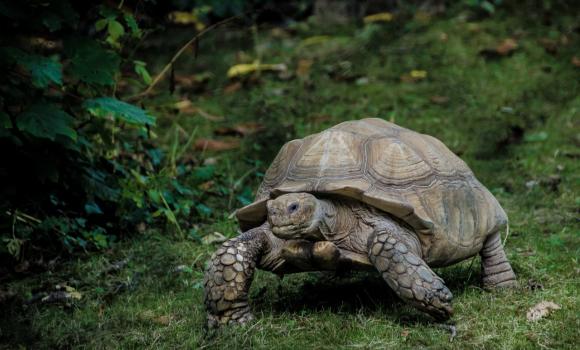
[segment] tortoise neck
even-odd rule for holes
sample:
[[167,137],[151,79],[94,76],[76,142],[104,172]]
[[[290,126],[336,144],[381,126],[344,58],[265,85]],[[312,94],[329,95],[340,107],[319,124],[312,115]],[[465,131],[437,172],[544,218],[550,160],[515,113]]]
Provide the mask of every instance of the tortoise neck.
[[320,212],[319,217],[319,230],[326,239],[330,241],[338,241],[352,233],[356,225],[356,219],[353,215],[352,208],[342,201],[335,200],[319,199],[319,208]]

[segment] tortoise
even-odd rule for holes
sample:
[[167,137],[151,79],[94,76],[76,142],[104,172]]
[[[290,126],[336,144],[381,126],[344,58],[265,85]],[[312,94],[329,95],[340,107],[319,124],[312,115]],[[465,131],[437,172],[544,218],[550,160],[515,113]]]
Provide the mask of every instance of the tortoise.
[[209,327],[247,322],[253,318],[248,303],[248,293],[255,267],[281,275],[302,271],[376,270],[396,294],[404,301],[442,322],[452,317],[452,294],[443,281],[431,268],[448,266],[480,253],[482,261],[482,280],[484,288],[511,287],[516,286],[516,277],[506,257],[499,234],[507,222],[506,214],[496,199],[477,179],[465,163],[436,138],[409,130],[378,118],[344,122],[319,133],[288,142],[282,148],[265,174],[254,202],[236,211],[242,234],[224,242],[210,258],[204,278],[205,300]]

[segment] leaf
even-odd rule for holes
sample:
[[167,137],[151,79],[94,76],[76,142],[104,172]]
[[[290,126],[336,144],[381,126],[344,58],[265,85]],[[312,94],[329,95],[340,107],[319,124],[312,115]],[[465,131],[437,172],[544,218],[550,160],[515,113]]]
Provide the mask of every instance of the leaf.
[[96,22],[95,23],[95,28],[97,31],[101,31],[107,27],[108,23],[108,19],[104,18],[105,19],[101,19]]
[[302,59],[298,61],[298,64],[296,70],[296,75],[303,78],[307,77],[309,75],[310,69],[313,63],[313,60],[307,59]]
[[120,37],[124,35],[125,31],[124,28],[121,23],[114,19],[109,19],[108,22],[108,26],[107,26],[109,37],[113,42],[117,42]]
[[240,123],[231,127],[222,127],[215,130],[215,134],[220,135],[246,136],[254,134],[265,130],[265,126],[261,124],[253,122],[249,122],[247,123]]
[[98,204],[93,201],[89,201],[91,202],[87,202],[84,207],[86,213],[89,214],[103,214],[103,212],[99,206],[98,205]]
[[97,43],[92,41],[86,40],[73,39],[65,43],[65,51],[71,59],[70,70],[70,74],[77,79],[89,84],[108,85],[114,84],[115,74],[119,71],[119,67],[121,60],[117,54],[103,48]]
[[523,139],[527,142],[539,142],[544,141],[548,139],[548,133],[544,131],[540,131],[540,132],[530,134],[526,134]]
[[230,150],[238,148],[240,144],[239,140],[234,139],[230,140],[215,140],[202,138],[196,141],[194,146],[196,150],[200,150],[221,151]]
[[410,72],[410,76],[413,78],[418,79],[423,79],[427,77],[427,72],[424,70],[413,70]]
[[282,72],[287,71],[287,66],[284,64],[263,64],[258,61],[256,61],[250,64],[238,64],[230,67],[227,73],[228,78],[232,78],[237,77],[248,75],[255,72],[266,71],[275,71]]
[[378,13],[364,17],[363,21],[366,24],[378,22],[388,22],[392,21],[394,17],[392,13],[386,12],[381,12],[383,13]]
[[196,180],[202,181],[206,181],[212,179],[214,175],[215,171],[215,166],[211,165],[206,166],[195,168],[195,169],[192,176]]
[[77,133],[72,127],[74,119],[68,114],[53,104],[38,103],[33,105],[28,109],[17,117],[16,123],[18,129],[40,138],[46,138],[54,141],[58,135],[65,136],[73,140],[77,140]]
[[134,69],[137,74],[141,77],[144,83],[149,85],[152,81],[152,79],[149,73],[146,68],[146,63],[142,61],[135,60],[134,63]]
[[510,54],[519,47],[515,39],[509,38],[507,38],[499,44],[496,48],[497,53],[503,56],[509,55]]
[[131,32],[131,35],[136,38],[141,38],[142,34],[142,33],[135,18],[132,14],[126,13],[124,16],[125,21]]
[[430,97],[430,101],[435,104],[441,104],[439,105],[445,104],[450,101],[449,97],[441,95],[434,95]]
[[333,38],[330,36],[324,35],[320,35],[318,36],[314,36],[303,39],[298,46],[298,48],[303,48],[309,46],[315,46],[323,44],[331,40]]
[[481,8],[488,12],[490,14],[496,13],[495,12],[495,6],[491,3],[488,1],[482,1],[480,7],[481,5]]
[[214,232],[212,233],[202,237],[201,240],[203,244],[208,245],[215,243],[221,243],[226,241],[228,239],[224,235],[219,232]]
[[142,109],[131,104],[109,97],[102,97],[100,98],[86,100],[82,105],[93,115],[102,118],[112,117],[118,120],[137,125],[155,125],[155,118]]
[[168,14],[168,18],[170,22],[181,25],[189,25],[193,24],[195,26],[196,30],[200,31],[204,29],[205,25],[200,19],[197,13],[192,12],[178,11],[174,11]]
[[30,74],[33,85],[39,88],[44,88],[53,83],[58,85],[62,85],[62,65],[58,62],[48,57],[27,53],[21,50],[13,48],[8,48],[1,51],[2,56],[5,56],[8,62],[20,65],[22,67]]
[[553,310],[557,310],[561,309],[561,306],[550,301],[543,301],[533,306],[535,307],[530,308],[526,314],[526,317],[529,322],[534,322],[539,320],[549,315]]

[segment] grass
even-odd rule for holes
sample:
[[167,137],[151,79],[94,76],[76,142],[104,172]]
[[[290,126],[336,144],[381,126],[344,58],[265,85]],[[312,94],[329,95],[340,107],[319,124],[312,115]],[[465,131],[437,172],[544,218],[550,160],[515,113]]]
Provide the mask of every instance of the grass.
[[[479,259],[437,270],[453,291],[457,336],[451,343],[448,333],[396,298],[379,278],[370,273],[339,276],[327,273],[292,274],[281,280],[271,274],[259,271],[252,288],[251,300],[257,321],[251,325],[206,334],[202,292],[203,265],[216,246],[178,238],[153,229],[108,251],[64,263],[59,268],[12,281],[3,287],[16,294],[11,303],[2,305],[0,321],[0,348],[390,348],[479,349],[576,348],[580,342],[579,268],[580,228],[578,218],[580,84],[579,69],[570,62],[579,45],[578,31],[573,32],[574,17],[561,13],[547,26],[533,16],[510,15],[500,11],[490,18],[469,21],[465,13],[452,11],[427,22],[403,17],[387,25],[332,30],[303,22],[292,34],[281,39],[269,30],[260,28],[254,42],[249,30],[222,30],[202,42],[199,59],[183,59],[176,72],[211,72],[214,76],[204,94],[188,94],[194,105],[211,114],[226,116],[221,123],[172,111],[173,98],[158,98],[152,103],[163,116],[156,134],[170,146],[178,126],[186,131],[183,142],[194,128],[198,136],[212,138],[215,128],[253,120],[267,127],[265,131],[243,138],[239,149],[226,152],[194,154],[200,160],[212,158],[216,165],[215,186],[235,187],[237,193],[228,199],[208,192],[206,205],[214,211],[208,219],[196,224],[203,235],[218,231],[230,237],[236,235],[236,223],[227,215],[242,204],[238,196],[256,188],[266,167],[284,141],[318,131],[341,121],[377,115],[409,128],[438,137],[469,164],[481,181],[496,195],[511,219],[506,249],[521,286],[517,289],[488,294],[479,287]],[[226,69],[245,55],[251,60],[259,55],[265,63],[286,63],[293,72],[302,58],[314,61],[307,76],[285,80],[267,72],[230,94],[223,93]],[[66,305],[22,302],[38,292],[52,290],[57,283],[74,287],[83,297]],[[517,39],[519,47],[511,56],[488,59],[479,54],[482,49],[493,47],[509,36]],[[526,310],[545,299],[563,307],[538,322],[527,322]],[[412,70],[425,70],[428,78],[410,83],[400,79]],[[319,35],[332,35],[327,41],[304,48],[304,39]],[[547,38],[557,43],[558,54],[547,53],[538,40]],[[166,55],[143,52],[160,65],[167,61],[171,48]],[[111,264],[127,259],[128,263],[119,270],[110,270]],[[432,103],[432,96],[445,96],[448,102]]]

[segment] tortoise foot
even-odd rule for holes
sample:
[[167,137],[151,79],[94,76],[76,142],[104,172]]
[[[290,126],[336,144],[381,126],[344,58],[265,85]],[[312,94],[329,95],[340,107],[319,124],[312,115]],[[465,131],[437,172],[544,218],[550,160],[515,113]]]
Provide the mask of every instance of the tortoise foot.
[[208,313],[207,318],[207,324],[209,329],[218,328],[225,325],[244,325],[254,320],[255,319],[248,306],[247,307],[235,310],[229,310],[222,314],[218,315]]
[[501,242],[499,233],[496,233],[488,238],[484,245],[484,246],[480,253],[482,260],[482,284],[484,289],[488,290],[492,290],[500,288],[510,288],[517,287],[517,283],[516,276],[507,258]]

